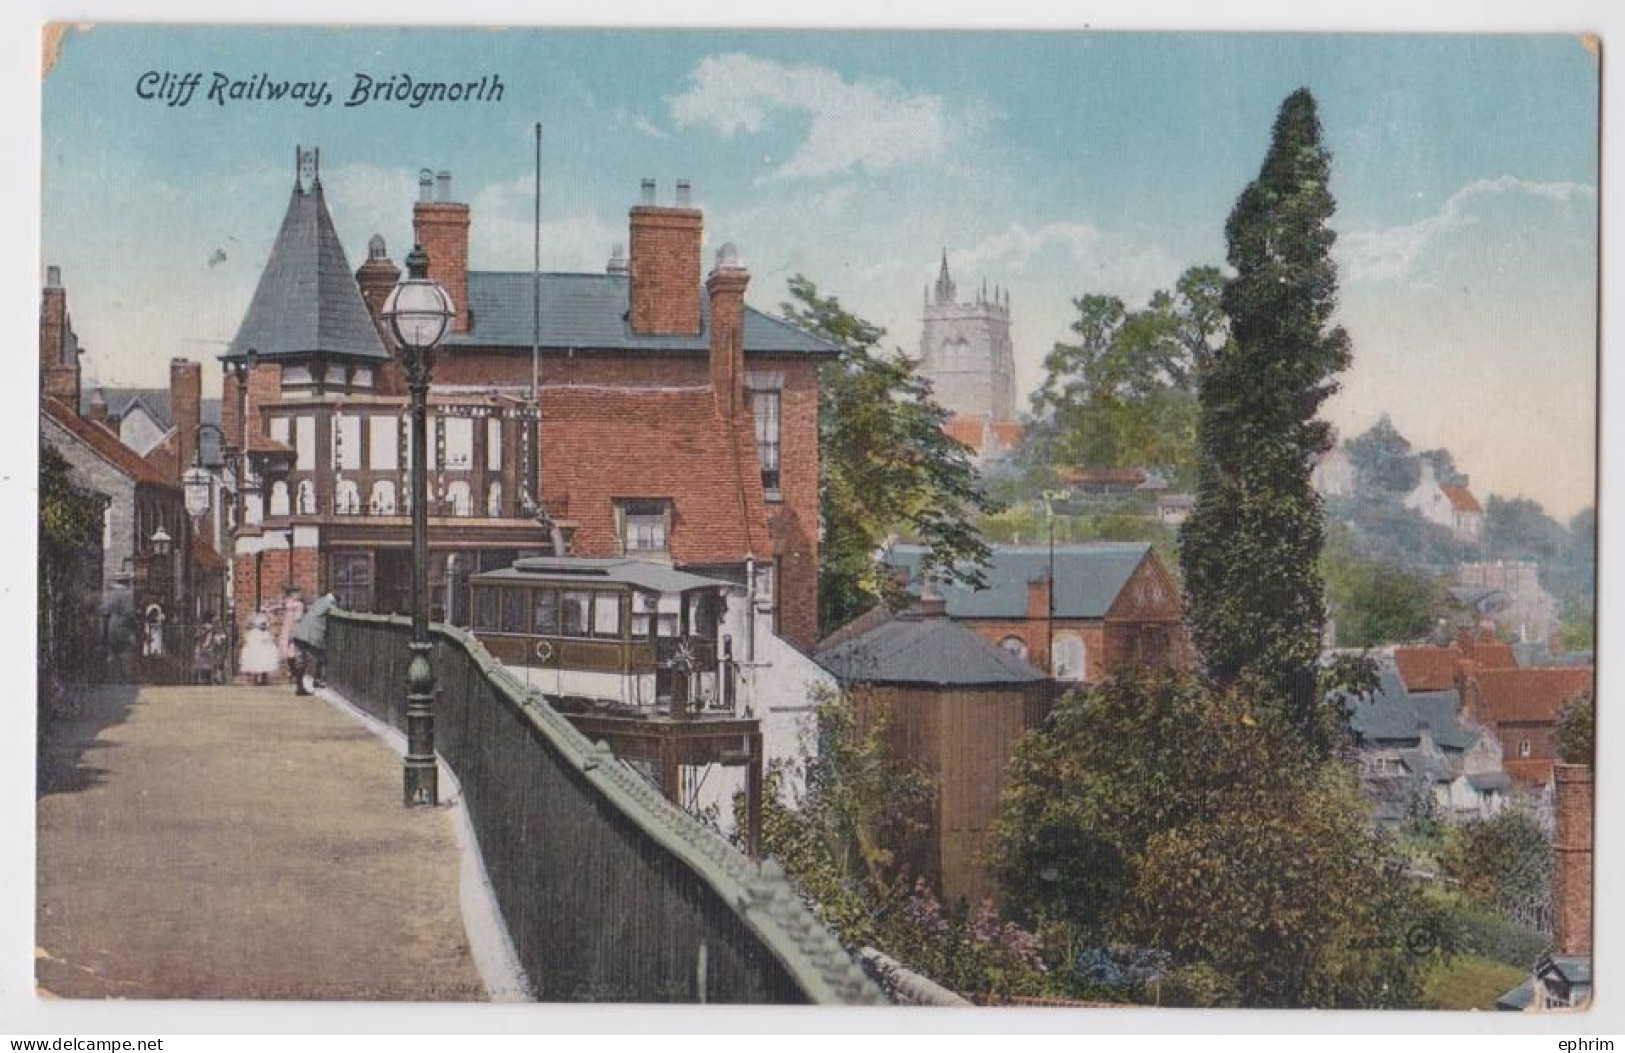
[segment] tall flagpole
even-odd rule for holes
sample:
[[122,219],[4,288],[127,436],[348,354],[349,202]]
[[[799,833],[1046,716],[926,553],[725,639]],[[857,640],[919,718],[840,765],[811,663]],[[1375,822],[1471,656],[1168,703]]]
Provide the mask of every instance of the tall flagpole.
[[533,283],[532,376],[530,398],[531,421],[530,425],[535,454],[534,478],[526,481],[526,490],[534,486],[534,497],[537,511],[545,515],[542,492],[542,429],[540,407],[540,257],[542,124],[539,120],[534,126],[535,144],[535,170],[533,232]]

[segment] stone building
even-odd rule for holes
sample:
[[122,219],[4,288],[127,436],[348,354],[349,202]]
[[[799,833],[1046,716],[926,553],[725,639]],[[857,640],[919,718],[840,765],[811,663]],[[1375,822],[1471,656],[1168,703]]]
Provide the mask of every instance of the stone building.
[[991,460],[1012,448],[1020,440],[1016,409],[1015,379],[1009,293],[995,288],[990,296],[985,283],[971,301],[960,302],[944,251],[937,282],[925,290],[919,371],[931,384],[935,400],[953,414],[948,433],[974,447],[980,460]]
[[[472,210],[453,196],[450,174],[425,172],[413,211],[414,238],[430,256],[430,276],[448,291],[456,313],[436,356],[430,396],[430,590],[433,618],[461,620],[468,576],[533,554],[635,555],[737,582],[767,629],[793,644],[809,648],[816,636],[818,536],[817,370],[836,352],[833,346],[744,304],[749,275],[732,246],[724,246],[709,276],[702,275],[703,214],[689,205],[689,184],[679,181],[675,204],[657,206],[652,179],[629,214],[629,253],[615,252],[603,274],[498,272],[469,269]],[[245,433],[251,462],[234,578],[239,613],[276,603],[286,582],[308,593],[329,590],[353,610],[405,611],[411,582],[407,403],[402,368],[378,313],[400,274],[380,237],[369,242],[367,260],[352,273],[333,226],[314,153],[302,152],[291,200],[252,301],[224,358],[228,366],[257,362],[243,392],[228,369],[222,398],[224,431],[236,444]],[[537,343],[540,384],[533,399],[533,340]]]
[[1519,643],[1550,643],[1559,626],[1560,608],[1558,601],[1540,582],[1540,563],[1524,560],[1497,560],[1461,564],[1457,571],[1457,584],[1464,588],[1497,590],[1505,595],[1505,602],[1497,605],[1485,615],[1495,626]]

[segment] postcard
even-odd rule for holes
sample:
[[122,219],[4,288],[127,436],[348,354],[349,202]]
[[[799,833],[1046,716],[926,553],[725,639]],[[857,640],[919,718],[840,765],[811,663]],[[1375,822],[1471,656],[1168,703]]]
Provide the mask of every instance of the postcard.
[[1593,1001],[1600,41],[1585,36],[52,25],[45,28],[38,388],[39,504],[36,994],[56,999],[674,1003],[1564,1011]]

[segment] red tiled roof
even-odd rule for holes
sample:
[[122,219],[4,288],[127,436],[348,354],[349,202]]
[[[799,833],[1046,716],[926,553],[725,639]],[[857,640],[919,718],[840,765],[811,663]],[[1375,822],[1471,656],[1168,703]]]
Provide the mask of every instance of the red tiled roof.
[[1455,511],[1481,513],[1482,509],[1476,499],[1467,488],[1448,484],[1441,484],[1441,488]]
[[1495,723],[1546,724],[1554,723],[1563,705],[1593,686],[1593,670],[1589,667],[1528,667],[1524,668],[1480,670],[1474,677],[1482,698],[1485,715]]
[[680,564],[736,563],[752,554],[764,558],[772,554],[751,413],[742,410],[731,430],[718,414],[711,388],[651,388],[561,385],[542,389],[542,491],[547,502],[564,504],[575,527],[571,549],[581,556],[619,555],[614,502],[633,498],[670,499],[674,512],[668,543],[673,560]]
[[94,453],[137,482],[178,489],[177,484],[166,476],[155,466],[125,445],[105,427],[81,417],[77,412],[55,399],[47,396],[41,399],[42,413],[71,434]]
[[976,450],[980,450],[984,440],[985,430],[985,422],[981,418],[965,416],[953,416],[943,424],[943,430],[953,439]]
[[1002,447],[1013,449],[1019,445],[1025,431],[1019,422],[1008,421],[993,422],[991,426],[994,436]]
[[1465,656],[1459,647],[1452,645],[1448,647],[1428,646],[1394,648],[1394,658],[1400,678],[1407,690],[1413,692],[1450,690],[1455,688],[1460,665]]
[[1480,669],[1487,670],[1513,669],[1518,667],[1516,653],[1511,645],[1495,640],[1473,640],[1469,638],[1460,643],[1466,659],[1475,663]]

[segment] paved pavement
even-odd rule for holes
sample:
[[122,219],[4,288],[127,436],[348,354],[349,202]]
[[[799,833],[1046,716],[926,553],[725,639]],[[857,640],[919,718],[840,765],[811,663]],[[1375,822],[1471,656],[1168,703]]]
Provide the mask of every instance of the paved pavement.
[[96,998],[483,1000],[487,992],[471,955],[459,904],[459,853],[451,823],[444,811],[408,811],[400,805],[401,771],[397,756],[358,723],[318,699],[297,697],[287,685],[263,687],[101,688],[84,699],[76,716],[55,725],[42,748],[38,825],[36,979],[42,997]]

